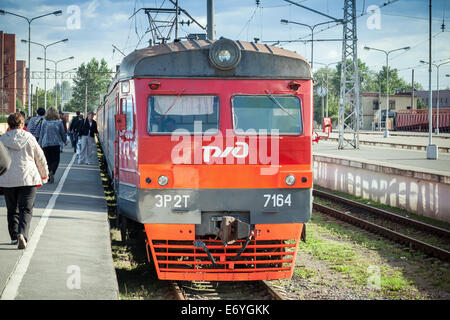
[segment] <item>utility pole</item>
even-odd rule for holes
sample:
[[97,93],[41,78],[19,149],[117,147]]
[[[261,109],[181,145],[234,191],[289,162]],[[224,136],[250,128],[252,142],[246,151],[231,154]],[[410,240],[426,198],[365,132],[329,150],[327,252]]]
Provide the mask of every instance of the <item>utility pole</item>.
[[436,144],[432,144],[432,116],[433,112],[432,105],[432,79],[431,81],[432,73],[432,0],[429,0],[429,63],[428,61],[429,69],[428,71],[429,75],[429,87],[428,102],[429,124],[429,142],[427,148],[427,159],[436,160],[438,159],[438,149]]
[[[359,80],[357,50],[357,36],[356,13],[356,7],[355,0],[344,0],[344,18],[342,52],[340,91],[340,105],[338,117],[338,124],[339,136],[338,149],[344,149],[348,144],[355,149],[359,149],[360,106],[359,95]],[[347,128],[353,136],[348,140],[344,135]],[[352,63],[347,63],[348,58]]]
[[87,84],[87,80],[86,78],[85,87],[85,116],[87,116],[87,97],[88,91]]
[[412,86],[411,103],[411,109],[414,110],[415,108],[414,103],[415,105],[414,100],[415,91],[414,74],[414,69],[412,69]]
[[210,40],[214,40],[214,0],[207,0],[207,38]]

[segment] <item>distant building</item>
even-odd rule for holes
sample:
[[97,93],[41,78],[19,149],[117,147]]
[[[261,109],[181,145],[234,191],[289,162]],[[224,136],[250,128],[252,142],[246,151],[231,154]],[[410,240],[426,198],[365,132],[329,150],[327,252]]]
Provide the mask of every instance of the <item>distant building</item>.
[[16,40],[15,34],[7,34],[0,31],[0,104],[1,112],[8,114],[16,111]]
[[[362,92],[360,95],[360,99],[362,114],[363,115],[362,120],[361,129],[366,130],[373,130],[373,123],[379,110],[386,110],[386,95],[384,94],[379,95],[379,93],[366,92]],[[414,97],[414,103],[412,103],[412,98],[411,93],[405,92],[401,92],[393,95],[389,95],[389,111],[392,112],[414,108],[415,110],[417,107],[417,102],[418,98],[416,94]]]
[[[450,108],[450,90],[439,90],[439,108]],[[429,91],[415,91],[415,95],[416,95],[423,101],[426,106],[428,106],[428,95]],[[433,89],[432,94],[432,106],[433,108],[437,108],[438,91]]]

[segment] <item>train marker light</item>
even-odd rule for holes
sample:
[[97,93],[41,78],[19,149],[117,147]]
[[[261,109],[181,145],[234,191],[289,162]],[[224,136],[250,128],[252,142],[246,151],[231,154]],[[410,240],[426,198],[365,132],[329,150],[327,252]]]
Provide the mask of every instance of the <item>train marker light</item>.
[[164,186],[168,184],[168,177],[164,175],[160,175],[162,176],[159,176],[158,181],[158,183],[162,186]]
[[241,57],[241,52],[239,46],[234,41],[229,39],[222,38],[212,44],[209,51],[209,57],[210,61],[217,69],[224,70],[230,70],[236,68],[240,61]]
[[160,85],[161,87],[161,83],[158,81],[154,81],[149,84],[149,88],[152,90],[156,90],[159,89]]
[[294,185],[296,180],[294,175],[288,175],[285,179],[286,184],[290,186]]
[[121,88],[122,93],[129,93],[130,91],[130,85],[129,81],[124,81],[123,83],[122,81]]

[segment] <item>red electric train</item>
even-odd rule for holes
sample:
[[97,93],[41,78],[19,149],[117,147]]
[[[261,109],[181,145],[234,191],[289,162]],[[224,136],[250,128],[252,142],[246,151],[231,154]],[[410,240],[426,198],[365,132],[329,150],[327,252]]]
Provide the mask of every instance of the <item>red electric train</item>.
[[153,261],[159,278],[170,280],[194,280],[227,281],[290,278],[292,274],[298,245],[306,222],[310,219],[312,204],[312,77],[310,65],[298,54],[272,46],[221,38],[217,41],[192,40],[161,44],[135,51],[124,58],[103,102],[97,112],[99,137],[116,194],[119,212],[124,225],[130,220],[143,226],[146,236],[148,258]]

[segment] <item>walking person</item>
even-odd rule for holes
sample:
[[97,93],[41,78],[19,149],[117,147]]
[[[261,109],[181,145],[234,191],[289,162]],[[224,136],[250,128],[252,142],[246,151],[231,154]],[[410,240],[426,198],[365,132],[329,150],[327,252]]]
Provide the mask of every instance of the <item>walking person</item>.
[[49,183],[54,183],[54,176],[59,165],[60,159],[60,144],[62,143],[67,144],[67,136],[64,130],[62,121],[59,116],[58,110],[54,107],[48,108],[47,114],[41,128],[39,140],[39,144],[43,149],[47,161],[49,172]]
[[7,120],[10,130],[0,137],[0,140],[7,149],[12,163],[9,169],[4,175],[0,176],[0,187],[3,187],[7,211],[8,228],[11,239],[11,244],[18,244],[18,249],[25,249],[28,239],[29,228],[36,196],[37,187],[43,184],[47,181],[48,173],[47,163],[43,151],[36,140],[31,133],[23,130],[25,120],[21,114],[17,112],[10,115]]
[[[66,119],[63,112],[61,111],[59,111],[59,116],[63,124],[63,126],[66,136],[67,134],[67,126]],[[60,147],[60,151],[62,154],[64,146],[64,145],[61,141]]]
[[96,151],[95,134],[98,134],[97,124],[94,119],[95,113],[91,111],[88,113],[87,117],[81,124],[79,128],[79,133],[81,137],[81,143],[80,154],[78,160],[78,164],[86,164],[90,165],[95,163],[96,157]]
[[83,115],[79,112],[81,111],[76,111],[76,117],[73,118],[70,124],[69,130],[72,132],[73,136],[73,140],[72,145],[74,147],[74,151],[76,154],[77,150],[77,146],[79,135],[79,126],[80,128],[82,121],[83,123]]
[[42,122],[46,119],[44,118],[46,111],[44,108],[41,107],[37,109],[37,116],[31,118],[28,124],[28,129],[31,134],[38,140],[40,135],[40,131],[42,124]]

